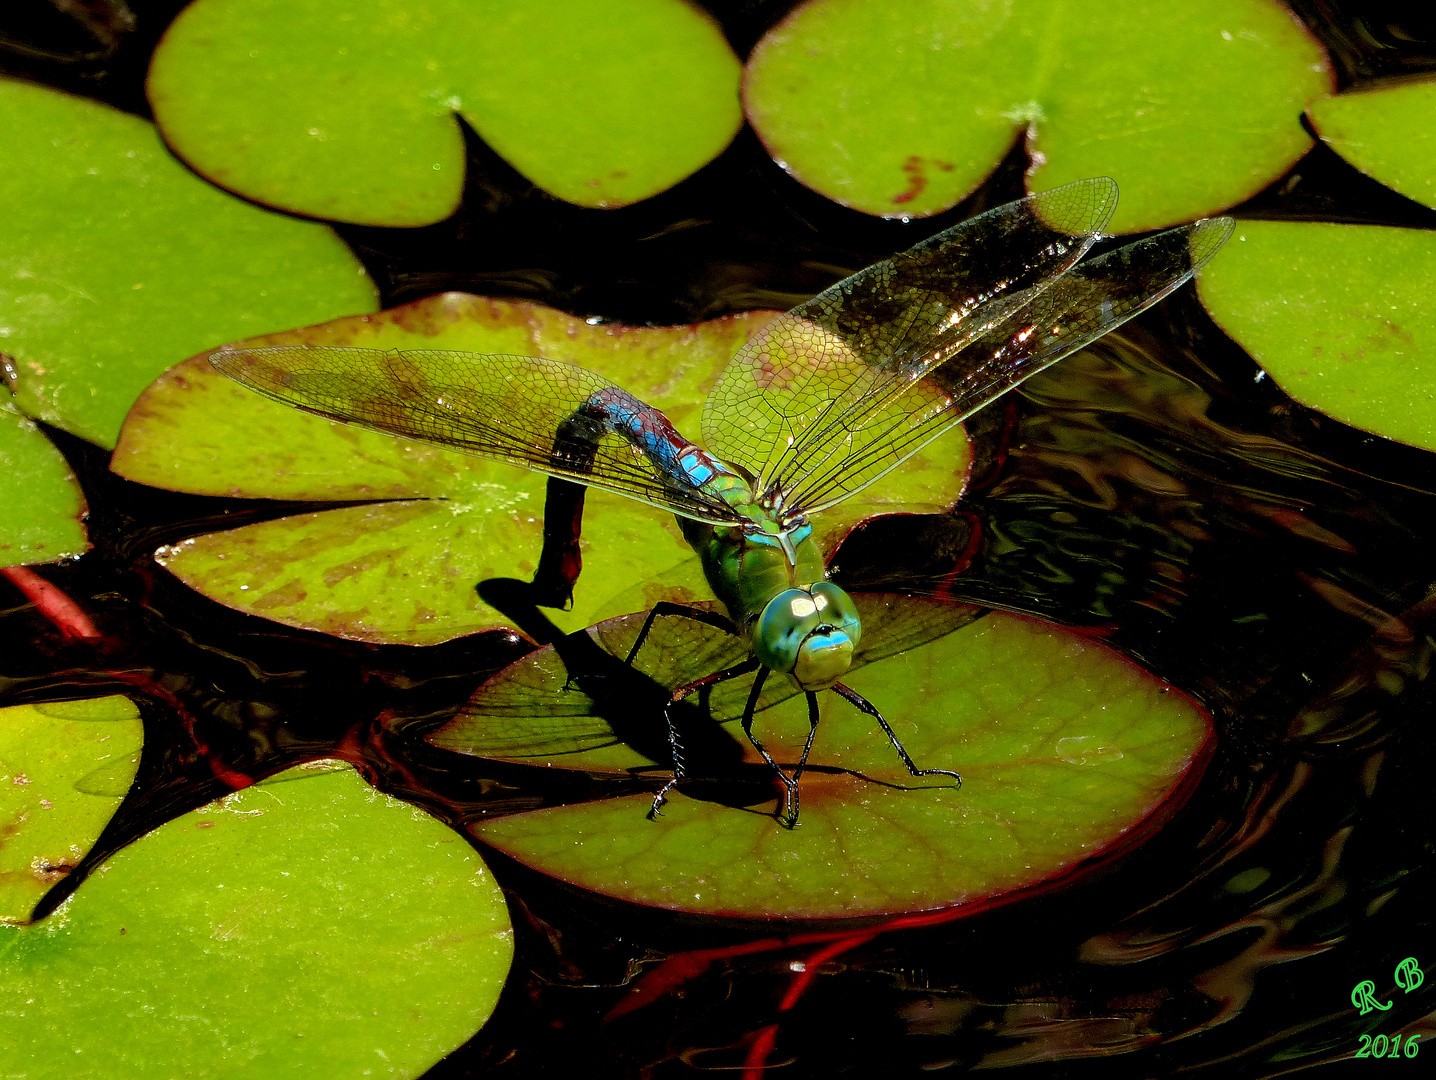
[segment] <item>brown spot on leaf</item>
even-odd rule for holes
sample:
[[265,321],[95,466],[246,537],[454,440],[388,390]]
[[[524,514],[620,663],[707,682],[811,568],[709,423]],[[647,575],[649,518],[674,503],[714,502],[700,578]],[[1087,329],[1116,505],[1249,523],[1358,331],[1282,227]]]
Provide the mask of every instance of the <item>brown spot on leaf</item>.
[[49,886],[60,880],[72,872],[78,864],[64,860],[52,863],[38,859],[32,864],[32,871],[35,878],[43,884]]
[[333,588],[347,579],[361,575],[372,570],[392,570],[393,566],[400,564],[408,550],[407,546],[370,552],[362,557],[347,563],[333,566],[325,570],[323,580],[326,588]]
[[648,584],[643,587],[645,608],[651,608],[661,601],[687,605],[695,603],[703,598],[689,588],[682,586],[664,586]]
[[307,596],[307,592],[301,580],[296,577],[278,588],[270,591],[253,601],[252,606],[254,610],[267,610],[277,607],[293,605],[302,602]]
[[907,179],[907,189],[892,198],[893,203],[900,205],[910,202],[919,196],[928,186],[927,169],[929,165],[949,171],[954,167],[950,163],[934,161],[928,162],[918,155],[910,155],[901,168]]
[[1411,332],[1404,329],[1394,322],[1389,319],[1385,321],[1386,327],[1389,333],[1408,344],[1414,344],[1414,338]]

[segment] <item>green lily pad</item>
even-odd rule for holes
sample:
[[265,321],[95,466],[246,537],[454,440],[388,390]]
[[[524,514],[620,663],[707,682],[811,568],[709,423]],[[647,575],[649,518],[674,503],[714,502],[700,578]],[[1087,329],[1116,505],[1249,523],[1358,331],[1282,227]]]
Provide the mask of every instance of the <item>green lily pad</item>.
[[77,702],[16,706],[0,709],[0,924],[25,922],[42,895],[75,867],[92,846],[134,780],[143,740],[142,724],[136,706],[125,696],[113,696]]
[[[674,794],[657,821],[645,820],[650,794],[523,813],[472,825],[476,837],[532,867],[575,885],[633,902],[706,915],[750,917],[855,918],[962,905],[984,908],[1133,843],[1161,819],[1198,777],[1213,737],[1210,719],[1196,704],[1105,648],[1059,628],[994,613],[931,642],[857,669],[845,682],[885,713],[918,766],[961,771],[960,789],[942,776],[910,777],[876,723],[832,693],[821,694],[821,717],[809,771],[802,776],[800,825],[784,830],[770,816],[774,802],[735,807],[706,797],[701,783]],[[485,716],[496,741],[513,728],[529,727],[533,763],[604,771],[653,760],[618,745],[610,727],[606,747],[594,715],[549,647],[514,664],[482,688],[460,722],[473,729]],[[780,762],[794,763],[809,729],[801,696],[788,698],[758,714],[754,729]],[[894,645],[910,642],[913,626],[946,627],[908,609],[934,602],[867,597],[863,641],[883,632],[884,618],[906,622]],[[638,628],[636,619],[597,629],[604,651],[617,656]],[[679,682],[705,674],[708,634],[688,628],[695,659]],[[441,745],[455,745],[460,729],[432,737]],[[668,647],[645,648],[638,657],[674,655]],[[730,715],[736,697],[714,706],[715,714]],[[512,741],[504,757],[522,757]]]
[[1296,400],[1348,424],[1427,449],[1436,449],[1436,315],[1429,301],[1436,290],[1436,234],[1422,230],[1334,224],[1246,221],[1199,278],[1199,294],[1216,321],[1256,359],[1266,373]]
[[258,201],[302,213],[364,224],[415,227],[444,219],[458,207],[464,182],[464,147],[457,116],[462,116],[490,146],[533,182],[558,197],[593,208],[619,206],[652,196],[689,175],[725,149],[742,122],[737,93],[740,67],[717,26],[696,8],[678,0],[509,0],[500,6],[443,0],[417,5],[401,0],[322,0],[298,5],[281,0],[196,0],[170,26],[153,59],[147,88],[156,119],[171,146],[203,176]]
[[1036,192],[1089,176],[1112,176],[1123,191],[1111,228],[1119,232],[1145,230],[1213,214],[1248,197],[1285,172],[1311,145],[1299,122],[1307,101],[1332,90],[1331,68],[1322,49],[1286,9],[1265,0],[1205,0],[1157,6],[1073,4],[1058,0],[923,0],[810,0],[771,30],[753,51],[744,80],[747,115],[774,157],[806,185],[846,205],[882,216],[922,216],[946,210],[975,189],[1025,131],[1033,163],[1030,186]]
[[[511,623],[477,597],[474,586],[488,578],[531,578],[541,549],[545,477],[517,468],[318,419],[260,397],[217,373],[203,356],[167,372],[136,402],[112,461],[114,471],[139,482],[195,493],[312,500],[411,499],[304,514],[187,540],[160,553],[161,562],[188,585],[225,604],[284,623],[362,640],[426,645]],[[775,313],[755,312],[692,326],[651,328],[593,325],[543,306],[450,293],[384,312],[255,340],[250,345],[316,344],[502,352],[546,356],[594,369],[666,412],[681,432],[696,434],[701,401],[732,353]],[[569,631],[667,599],[685,601],[712,596],[673,516],[616,495],[590,491],[583,524],[585,566],[571,611],[551,613],[556,624]],[[829,548],[857,521],[886,511],[940,512],[959,496],[971,458],[966,435],[957,429],[930,445],[891,478],[818,518],[814,527]]]
[[16,359],[18,403],[25,412],[93,442],[112,447],[128,407],[153,378],[185,357],[229,340],[375,308],[376,293],[359,263],[332,231],[322,225],[285,218],[244,203],[197,179],[168,153],[151,123],[96,103],[16,81],[0,80],[0,206],[0,349]]
[[512,957],[512,938],[502,895],[475,852],[457,833],[410,806],[377,794],[347,766],[331,772],[305,766],[171,821],[118,853],[52,917],[31,927],[0,929],[0,1021],[5,1031],[8,1075],[150,1078],[213,1077],[416,1076],[471,1036],[491,1014]]
[[1344,159],[1381,183],[1426,206],[1436,207],[1436,136],[1430,121],[1436,114],[1436,81],[1418,81],[1374,90],[1325,97],[1311,103],[1307,112],[1319,137]]
[[0,567],[48,562],[85,551],[89,545],[82,519],[87,510],[85,500],[75,477],[62,455],[35,425],[9,406],[0,405]]

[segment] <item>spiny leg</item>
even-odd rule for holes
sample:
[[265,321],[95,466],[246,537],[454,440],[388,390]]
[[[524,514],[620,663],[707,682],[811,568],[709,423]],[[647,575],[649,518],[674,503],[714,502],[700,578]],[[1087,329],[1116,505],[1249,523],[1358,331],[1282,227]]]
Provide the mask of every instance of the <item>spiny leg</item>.
[[744,662],[681,687],[674,691],[664,708],[664,714],[673,767],[673,774],[656,795],[647,817],[653,821],[667,802],[667,795],[685,776],[681,740],[672,716],[673,707],[693,693],[746,674],[761,666],[756,658],[750,658]]
[[769,671],[767,667],[760,667],[746,704],[741,723],[745,735],[784,785],[783,809],[777,820],[790,829],[796,826],[799,812],[799,797],[797,780],[785,773],[759,740],[754,736],[752,728],[756,706],[760,696],[762,687]]
[[[631,666],[634,660],[650,632],[656,618],[661,615],[685,617],[717,628],[729,633],[735,633],[732,621],[721,614],[666,601],[659,601],[649,612],[624,662]],[[695,683],[695,687],[701,684]]]
[[961,776],[953,771],[941,769],[918,769],[901,743],[895,732],[879,711],[863,697],[841,683],[835,683],[832,689],[863,712],[875,718],[889,738],[896,751],[912,776],[947,775],[957,780],[959,787],[962,782]]
[[795,784],[799,781],[808,761],[815,737],[819,719],[819,709],[816,692],[806,690],[810,729],[799,763],[793,773],[793,779]]

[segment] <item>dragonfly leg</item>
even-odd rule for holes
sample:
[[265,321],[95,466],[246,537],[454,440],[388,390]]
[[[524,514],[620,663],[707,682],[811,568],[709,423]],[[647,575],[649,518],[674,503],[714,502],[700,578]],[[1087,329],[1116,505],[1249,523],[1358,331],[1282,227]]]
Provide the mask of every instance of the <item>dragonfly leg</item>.
[[573,590],[582,569],[580,542],[583,511],[587,487],[558,477],[550,477],[547,482],[544,513],[543,544],[537,568],[532,579],[536,604],[566,610],[571,607]]
[[796,776],[791,777],[783,771],[776,761],[753,733],[752,728],[756,706],[769,669],[761,666],[749,695],[741,722],[744,732],[750,742],[776,774],[784,786],[784,795],[782,811],[778,816],[779,822],[789,829],[797,827],[799,811],[799,792]]
[[810,730],[799,762],[793,773],[793,779],[795,784],[799,781],[808,761],[815,737],[819,719],[819,707],[816,693],[808,690],[806,694],[809,716]]
[[[634,660],[649,634],[656,619],[663,615],[684,617],[716,627],[729,633],[736,632],[731,620],[718,613],[666,601],[659,601],[649,612],[625,659],[625,663],[631,666]],[[701,682],[692,684],[695,688],[705,684]]]
[[912,776],[944,775],[955,778],[961,786],[962,778],[957,772],[940,769],[918,769],[901,743],[895,732],[876,707],[854,691],[840,683],[835,683],[832,689],[863,712],[875,718],[889,738],[896,751]]
[[672,715],[673,707],[693,693],[751,672],[761,666],[755,658],[750,658],[744,662],[676,689],[664,707],[664,716],[673,767],[673,774],[656,795],[647,817],[651,820],[655,819],[667,801],[667,795],[680,781],[686,778],[681,739]]

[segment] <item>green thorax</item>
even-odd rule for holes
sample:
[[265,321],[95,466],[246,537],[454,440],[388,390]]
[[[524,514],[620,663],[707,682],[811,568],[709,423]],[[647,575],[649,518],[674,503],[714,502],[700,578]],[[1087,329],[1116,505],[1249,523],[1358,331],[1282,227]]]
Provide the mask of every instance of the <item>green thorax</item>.
[[708,584],[742,632],[748,635],[756,658],[771,670],[787,674],[801,690],[814,691],[833,685],[848,669],[860,641],[861,627],[857,609],[843,590],[827,581],[824,557],[812,537],[811,525],[801,515],[783,514],[776,508],[754,498],[748,485],[735,474],[715,476],[709,489],[719,494],[747,520],[742,525],[716,526],[680,519],[686,539],[701,556]]
[[746,627],[760,614],[771,599],[784,590],[826,580],[824,559],[812,537],[812,527],[802,516],[786,522],[754,496],[749,485],[737,475],[717,475],[706,486],[749,520],[746,525],[727,527],[709,526],[681,518],[685,538],[701,557],[708,583],[737,626]]

